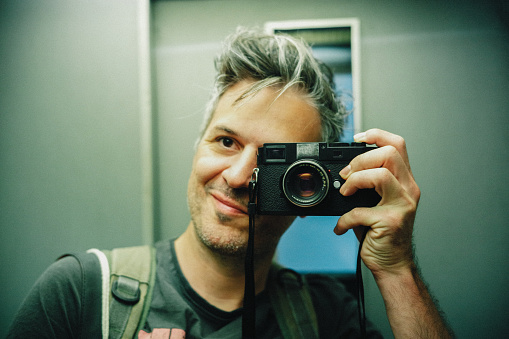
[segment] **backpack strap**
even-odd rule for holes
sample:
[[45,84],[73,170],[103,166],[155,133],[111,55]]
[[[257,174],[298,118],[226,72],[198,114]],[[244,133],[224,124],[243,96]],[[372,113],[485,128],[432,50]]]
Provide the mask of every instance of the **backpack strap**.
[[307,282],[304,276],[290,269],[284,268],[278,264],[273,263],[269,275],[269,279],[268,290],[272,307],[273,307],[281,331],[284,338],[318,338],[318,324]]
[[108,338],[109,328],[109,291],[110,273],[110,269],[108,259],[105,254],[101,251],[97,249],[91,249],[86,252],[91,253],[95,255],[99,261],[101,272],[101,288],[102,292],[101,303],[101,332],[103,338]]
[[[103,280],[103,311],[103,338],[133,338],[145,324],[152,298],[152,289],[154,284],[156,267],[155,250],[152,246],[138,246],[136,247],[119,248],[108,251],[89,250],[97,255],[101,263],[102,275],[106,275],[106,270],[103,266],[104,258],[108,264],[109,273],[106,285]],[[107,300],[106,307],[104,303],[105,298]],[[108,330],[105,333],[105,326]]]

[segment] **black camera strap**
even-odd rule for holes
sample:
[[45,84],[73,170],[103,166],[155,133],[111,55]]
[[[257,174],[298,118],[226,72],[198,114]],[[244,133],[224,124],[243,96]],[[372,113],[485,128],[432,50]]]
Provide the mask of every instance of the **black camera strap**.
[[363,228],[361,237],[359,241],[359,245],[357,259],[356,275],[357,287],[358,307],[358,311],[359,323],[361,334],[361,338],[366,338],[366,316],[365,307],[364,292],[363,283],[361,261],[362,263],[361,256],[361,252],[364,240],[369,229],[367,226]]
[[242,328],[242,339],[253,339],[256,337],[255,332],[255,322],[256,318],[255,313],[255,290],[254,267],[254,248],[255,226],[256,204],[258,171],[259,169],[255,167],[249,186],[249,201],[248,205],[249,223],[249,230],[248,243],[245,258],[245,285],[243,309]]

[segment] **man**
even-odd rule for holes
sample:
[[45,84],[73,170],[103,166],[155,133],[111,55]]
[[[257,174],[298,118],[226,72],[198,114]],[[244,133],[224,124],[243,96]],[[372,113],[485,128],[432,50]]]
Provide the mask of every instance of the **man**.
[[[215,89],[209,105],[201,135],[198,141],[188,186],[188,202],[192,218],[187,229],[177,240],[160,242],[157,246],[157,275],[149,314],[143,328],[138,334],[140,338],[180,336],[218,338],[240,338],[245,277],[244,262],[248,240],[248,185],[255,167],[258,148],[269,142],[311,142],[336,140],[341,129],[344,108],[336,101],[331,85],[330,75],[323,66],[314,59],[306,46],[290,37],[266,35],[241,29],[228,38],[217,64],[218,72]],[[412,248],[412,229],[420,192],[411,172],[404,140],[400,137],[384,131],[373,129],[355,136],[356,141],[376,144],[379,148],[358,156],[339,174],[346,180],[339,192],[347,197],[360,189],[374,188],[381,197],[380,203],[374,208],[357,208],[343,215],[335,225],[334,232],[339,235],[352,228],[359,237],[365,226],[369,228],[361,252],[362,259],[373,274],[384,299],[389,320],[395,337],[448,337],[449,333],[416,269]],[[100,312],[88,323],[84,321],[80,305],[86,303],[82,269],[74,258],[66,258],[54,264],[37,283],[21,310],[11,329],[12,337],[37,333],[42,337],[76,337],[91,332],[87,327],[96,326]],[[262,338],[280,338],[281,334],[266,289],[273,256],[280,238],[295,218],[290,216],[257,216],[255,246],[256,334]],[[320,338],[359,337],[356,304],[341,285],[325,277],[309,276],[308,282],[318,321]],[[377,335],[368,328],[368,335]],[[48,295],[57,290],[57,296]]]

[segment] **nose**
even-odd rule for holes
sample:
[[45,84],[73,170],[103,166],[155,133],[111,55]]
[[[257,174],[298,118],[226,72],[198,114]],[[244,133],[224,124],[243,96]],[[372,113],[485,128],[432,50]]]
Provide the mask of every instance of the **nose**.
[[257,148],[251,147],[246,147],[232,158],[230,166],[225,169],[222,173],[223,177],[229,186],[233,188],[244,188],[249,187],[249,183],[251,179],[253,170],[256,166]]

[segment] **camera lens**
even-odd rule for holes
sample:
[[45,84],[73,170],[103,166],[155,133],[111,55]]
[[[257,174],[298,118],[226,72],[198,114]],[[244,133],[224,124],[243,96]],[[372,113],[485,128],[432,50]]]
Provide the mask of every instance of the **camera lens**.
[[327,195],[329,186],[329,178],[326,171],[318,162],[311,160],[301,160],[292,164],[286,171],[283,177],[283,191],[287,199],[294,204],[301,207],[309,207],[314,206],[321,202]]

